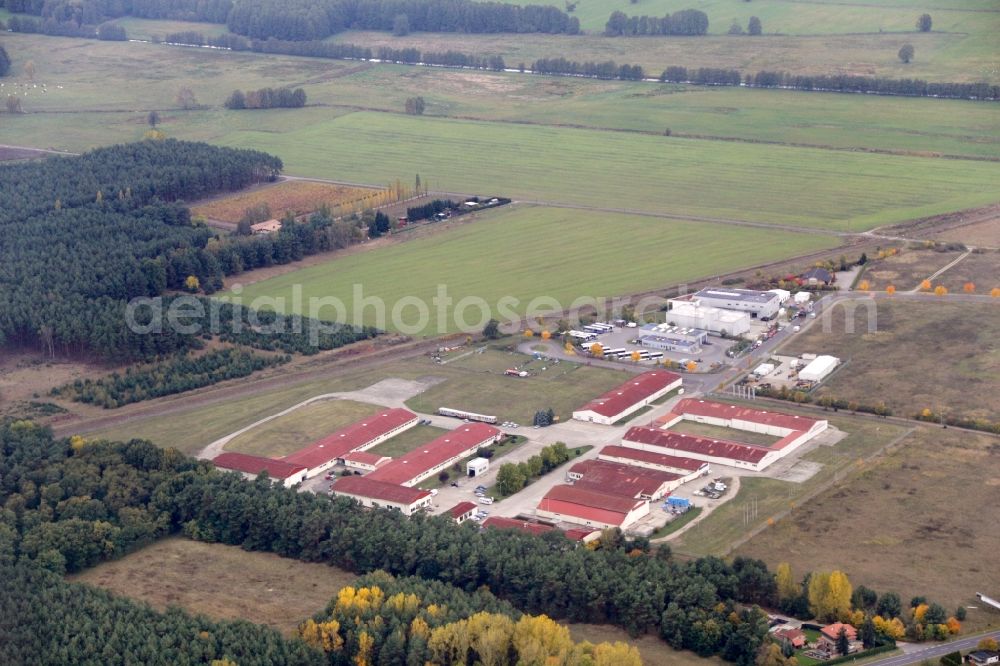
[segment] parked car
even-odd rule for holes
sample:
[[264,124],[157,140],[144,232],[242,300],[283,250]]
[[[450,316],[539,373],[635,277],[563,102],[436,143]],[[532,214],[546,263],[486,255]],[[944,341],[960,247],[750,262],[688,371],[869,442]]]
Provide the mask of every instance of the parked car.
[[478,499],[479,503],[489,505],[494,503],[494,499],[491,497],[482,496]]

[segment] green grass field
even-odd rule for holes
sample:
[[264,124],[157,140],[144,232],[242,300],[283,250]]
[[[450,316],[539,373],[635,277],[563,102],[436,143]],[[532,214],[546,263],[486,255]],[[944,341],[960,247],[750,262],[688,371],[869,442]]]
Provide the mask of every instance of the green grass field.
[[[76,150],[106,143],[140,138],[147,128],[144,110],[160,109],[162,130],[172,137],[214,141],[253,129],[280,131],[322,123],[357,108],[401,111],[408,96],[423,95],[428,103],[427,115],[633,131],[661,135],[667,127],[676,134],[841,148],[857,148],[1000,158],[1000,112],[995,104],[962,101],[649,84],[432,69],[262,55],[130,43],[125,44],[10,34],[4,40],[15,61],[9,86],[27,80],[20,74],[27,59],[35,62],[37,80],[47,85],[45,94],[31,89],[21,102],[28,114],[7,118],[0,128],[3,140]],[[230,89],[265,86],[304,85],[311,104],[337,106],[260,112],[227,112],[220,105]],[[176,110],[176,92],[186,85],[208,109],[189,111]]]
[[425,425],[417,425],[368,450],[371,453],[391,457],[401,456],[418,447],[446,433],[446,429]]
[[[522,354],[491,350],[483,354],[468,356],[442,367],[450,371],[449,379],[419,394],[406,403],[412,409],[431,414],[441,407],[448,407],[497,416],[500,421],[512,421],[520,424],[521,430],[529,428],[537,411],[551,408],[562,422],[570,419],[574,409],[626,380],[630,375],[620,371],[586,366],[568,362],[555,363],[532,361]],[[513,366],[523,367],[531,374],[528,378],[505,377],[503,370]]]
[[[782,232],[779,242],[774,233],[754,228],[697,223],[565,209],[520,206],[481,215],[478,220],[441,233],[312,266],[243,287],[239,297],[245,305],[260,297],[286,298],[285,304],[292,308],[294,290],[301,289],[303,307],[308,312],[310,297],[335,297],[345,303],[345,314],[353,322],[356,313],[364,322],[410,333],[439,333],[482,328],[482,310],[474,304],[457,307],[464,297],[479,298],[499,321],[510,320],[500,300],[506,296],[517,300],[506,307],[522,316],[537,297],[553,297],[565,310],[579,297],[602,298],[649,290],[836,245],[836,239],[823,235]],[[442,285],[454,305],[439,311],[433,301]],[[363,307],[354,294],[382,299],[381,322],[375,305]],[[393,308],[415,299],[427,307],[423,321],[416,306],[400,307],[395,318]],[[320,317],[335,318],[337,312],[329,307],[316,312]],[[550,303],[537,301],[531,311],[550,310]]]
[[[461,121],[361,112],[281,133],[250,130],[226,136],[220,142],[235,147],[255,147],[281,156],[289,173],[372,183],[389,182],[400,174],[421,173],[432,188],[453,191],[498,192],[524,200],[556,202],[635,211],[651,211],[813,227],[841,231],[856,230],[988,203],[1000,197],[1000,164],[943,160],[625,134],[560,128]],[[363,145],[363,160],[355,151]]]
[[[734,20],[745,28],[750,16],[755,15],[761,19],[766,33],[801,35],[877,32],[914,32],[916,17],[927,10],[934,19],[934,30],[950,32],[982,32],[984,28],[980,17],[982,12],[996,12],[996,5],[986,0],[934,0],[914,6],[899,0],[877,0],[863,4],[839,0],[804,1],[800,0],[756,0],[752,3],[734,3],[723,0],[702,0],[694,4],[689,0],[647,0],[634,4],[627,0],[611,0],[607,1],[581,0],[573,14],[579,19],[584,30],[602,32],[611,12],[618,10],[630,15],[660,16],[693,7],[706,13],[710,20],[709,34],[725,34]],[[531,0],[520,0],[513,4],[536,4]],[[548,2],[561,7],[560,3]]]
[[376,414],[384,408],[374,405],[347,400],[328,400],[307,405],[288,414],[261,425],[233,439],[225,446],[225,450],[271,457],[278,457],[290,454],[327,435],[354,422]]
[[[172,447],[189,454],[196,453],[212,441],[248,425],[266,415],[276,413],[318,394],[363,389],[385,378],[417,379],[432,376],[445,380],[410,402],[410,408],[432,412],[442,405],[459,403],[474,411],[487,411],[506,398],[506,407],[499,413],[519,418],[523,424],[529,424],[535,410],[550,406],[563,415],[579,405],[621,383],[627,375],[619,371],[561,362],[546,374],[524,379],[502,376],[503,369],[524,362],[529,357],[495,350],[445,365],[436,364],[427,357],[395,362],[373,368],[347,369],[329,377],[277,388],[260,394],[235,398],[222,403],[193,406],[181,415],[171,414],[132,420],[121,425],[86,435],[87,439],[106,439],[124,441],[134,438],[147,438],[163,448]],[[433,428],[424,427],[403,433],[401,437],[433,432]],[[477,390],[470,395],[469,387],[473,382]]]

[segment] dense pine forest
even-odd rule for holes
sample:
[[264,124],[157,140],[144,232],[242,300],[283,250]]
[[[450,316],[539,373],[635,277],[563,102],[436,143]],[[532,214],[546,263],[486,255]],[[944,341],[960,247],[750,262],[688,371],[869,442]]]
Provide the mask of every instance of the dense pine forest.
[[[261,152],[212,147],[204,144],[168,140],[147,141],[98,149],[82,155],[0,166],[4,189],[0,211],[0,344],[44,349],[48,354],[90,352],[115,360],[151,359],[198,346],[197,338],[165,326],[145,333],[128,328],[126,314],[128,301],[137,297],[158,297],[172,290],[213,292],[221,286],[223,276],[260,266],[292,261],[307,254],[336,246],[345,231],[323,214],[302,225],[290,221],[275,238],[219,240],[206,225],[193,223],[184,201],[275,179],[282,167],[281,160]],[[249,326],[257,322],[246,309],[229,310],[231,328],[217,332],[233,341],[264,349],[307,352],[337,347],[374,334],[374,330],[325,327],[314,341],[301,332],[317,326],[275,331],[272,339]],[[155,315],[151,308],[135,310],[137,324],[151,324]],[[286,321],[268,313],[269,323]]]
[[499,2],[476,2],[472,0],[244,0],[238,3],[225,0],[0,0],[0,7],[6,7],[10,12],[32,14],[42,17],[25,28],[23,19],[18,20],[17,30],[71,36],[96,36],[95,27],[103,21],[129,15],[136,17],[226,23],[232,32],[259,39],[310,40],[324,38],[347,29],[402,31],[489,33],[554,33],[576,34],[580,32],[579,20],[554,6],[542,5],[517,6]]

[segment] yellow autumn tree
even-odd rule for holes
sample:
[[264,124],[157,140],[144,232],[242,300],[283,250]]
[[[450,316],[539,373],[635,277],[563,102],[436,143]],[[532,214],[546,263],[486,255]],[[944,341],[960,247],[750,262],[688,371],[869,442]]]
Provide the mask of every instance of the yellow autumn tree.
[[527,666],[544,666],[549,663],[560,664],[565,663],[573,647],[568,628],[543,615],[539,616],[523,616],[515,626],[512,643],[519,656],[518,663]]
[[374,639],[367,631],[362,631],[358,637],[358,645],[356,654],[353,660],[355,666],[371,666],[372,662],[372,655],[374,644]]
[[197,291],[199,289],[200,285],[199,279],[193,275],[189,275],[185,280],[185,287],[188,291],[193,292]]
[[887,620],[879,616],[874,616],[873,623],[877,632],[886,636],[897,640],[903,638],[906,632],[905,626],[899,618],[894,618]]
[[630,355],[631,360],[634,362],[638,362],[642,359],[641,355],[639,351],[632,351]]
[[566,342],[564,346],[564,352],[568,355],[575,355],[575,348],[571,342]]
[[299,629],[299,635],[308,645],[326,652],[336,652],[343,648],[343,639],[339,636],[340,624],[335,620],[330,620],[326,622],[318,623],[309,618]]
[[865,279],[860,281],[858,285],[858,290],[866,292],[870,290],[870,285],[869,281]]
[[997,651],[1000,647],[998,647],[998,643],[997,639],[990,637],[985,637],[979,641],[977,645],[977,649],[982,650],[988,650]]
[[694,372],[696,371],[698,366],[696,362],[694,361],[689,361],[685,366],[688,372]]
[[795,581],[790,564],[786,562],[781,562],[777,567],[775,571],[775,580],[778,594],[780,599],[785,600],[797,597],[800,593],[800,587]]
[[611,643],[600,643],[595,645],[585,642],[578,645],[571,658],[570,663],[575,664],[588,662],[596,666],[641,666],[643,662],[640,653],[636,647],[623,642],[617,642]]
[[963,291],[967,293],[974,293],[976,288],[974,282],[968,281],[963,286]]
[[1000,287],[994,287],[991,291],[990,293],[991,297],[996,298],[1000,297]]
[[925,603],[920,604],[914,609],[913,614],[914,620],[919,623],[923,623],[927,612],[929,609],[929,605]]
[[930,290],[932,286],[930,280],[926,279],[921,282],[920,287],[921,290]]
[[934,290],[934,294],[938,296],[945,296],[948,292],[947,288],[943,285],[938,285]]
[[590,346],[589,350],[594,356],[599,357],[603,356],[603,347],[600,343],[595,343]]
[[891,296],[895,294],[896,290],[895,286],[890,284],[886,288],[886,293]]
[[550,331],[544,329],[541,333],[541,337],[543,340],[547,340],[551,339],[552,335]]
[[839,571],[828,572],[814,572],[810,577],[808,589],[808,595],[810,610],[818,619],[829,621],[835,620],[847,615],[851,609],[852,586],[844,573]]
[[532,329],[528,328],[524,331],[524,334],[523,334],[525,338],[531,338],[534,336],[534,332]]
[[86,441],[82,436],[78,435],[73,435],[70,439],[70,443],[71,449],[75,452],[79,452],[85,445]]
[[946,620],[946,625],[950,634],[958,634],[961,630],[961,622],[957,618],[953,617],[949,617],[947,621]]

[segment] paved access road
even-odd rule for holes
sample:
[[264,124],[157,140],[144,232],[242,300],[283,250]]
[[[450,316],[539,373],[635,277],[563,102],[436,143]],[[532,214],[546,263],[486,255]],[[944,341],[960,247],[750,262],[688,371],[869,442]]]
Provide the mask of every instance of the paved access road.
[[986,637],[991,637],[1000,640],[1000,630],[985,634],[980,634],[944,643],[933,644],[921,649],[911,652],[886,658],[878,661],[868,662],[868,666],[906,666],[923,663],[925,661],[936,664],[943,655],[959,650],[966,651],[974,649],[980,640]]

